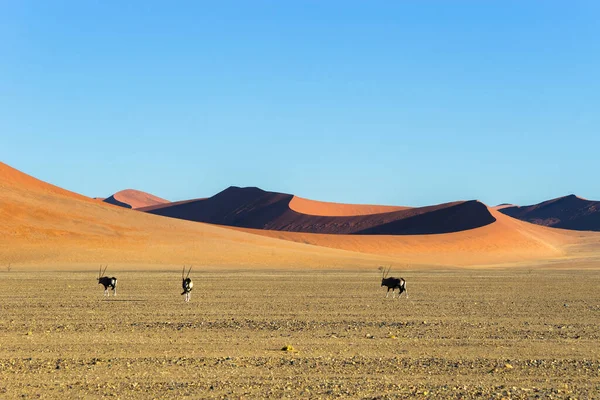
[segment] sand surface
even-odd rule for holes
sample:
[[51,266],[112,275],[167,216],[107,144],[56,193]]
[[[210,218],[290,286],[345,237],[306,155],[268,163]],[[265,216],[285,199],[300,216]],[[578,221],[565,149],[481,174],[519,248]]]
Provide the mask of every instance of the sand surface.
[[0,163],[0,261],[1,265],[11,263],[15,266],[36,265],[40,268],[70,268],[74,265],[96,269],[98,263],[128,265],[132,268],[141,265],[209,264],[227,268],[281,266],[319,268],[356,266],[373,268],[378,262],[389,258],[355,253],[334,249],[327,249],[245,233],[210,225],[161,217],[115,206],[61,189],[26,175]]
[[[112,271],[120,278],[118,295],[105,300],[92,272],[0,272],[0,398],[115,398],[138,399],[257,398],[348,398],[352,399],[443,398],[461,399],[540,398],[596,398],[600,390],[600,332],[600,275],[595,271],[512,270],[399,271],[406,280],[409,298],[385,299],[377,272],[303,271],[191,271],[195,283],[191,302],[185,305],[180,294],[180,268],[161,271]],[[294,351],[282,352],[283,346],[292,346]],[[557,282],[568,282],[557,290]]]
[[[161,217],[112,205],[58,188],[0,163],[0,399],[45,398],[126,398],[130,399],[243,398],[517,398],[594,398],[600,391],[600,357],[598,353],[600,234],[548,228],[523,222],[488,209],[494,223],[455,233],[428,235],[331,235],[232,228]],[[385,299],[378,265],[392,265],[391,275],[406,278],[409,298]],[[108,264],[107,275],[118,277],[117,297],[104,298],[95,278],[99,264]],[[180,274],[182,264],[193,265],[194,290],[190,304],[182,302]],[[310,202],[316,215],[348,212],[348,208]]]
[[363,268],[374,268],[382,263],[397,266],[409,265],[425,267],[438,266],[494,266],[505,264],[595,259],[600,253],[600,233],[570,231],[543,227],[516,220],[493,210],[488,211],[496,222],[478,228],[449,234],[392,236],[388,235],[330,235],[243,229],[239,230],[163,217],[110,205],[51,185],[24,174],[4,164],[0,164],[0,258],[2,264],[46,266],[52,268],[88,267],[95,270],[98,263],[126,265],[130,267],[154,265],[203,264],[223,268]]

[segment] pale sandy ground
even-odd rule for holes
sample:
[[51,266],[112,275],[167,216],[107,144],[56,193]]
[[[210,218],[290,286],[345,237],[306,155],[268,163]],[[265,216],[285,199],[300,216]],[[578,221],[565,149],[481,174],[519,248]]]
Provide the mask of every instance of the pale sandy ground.
[[[190,304],[185,304],[180,293],[180,268],[162,271],[114,271],[119,279],[119,295],[105,300],[92,272],[39,272],[33,265],[30,272],[0,272],[0,399],[45,398],[197,399],[202,398],[316,398],[385,399],[409,398],[492,399],[591,399],[600,397],[600,331],[600,276],[597,271],[524,269],[420,271],[403,270],[410,298],[385,299],[377,272],[262,270],[207,272],[199,267],[191,272],[195,285]],[[280,350],[290,344],[294,352]]]

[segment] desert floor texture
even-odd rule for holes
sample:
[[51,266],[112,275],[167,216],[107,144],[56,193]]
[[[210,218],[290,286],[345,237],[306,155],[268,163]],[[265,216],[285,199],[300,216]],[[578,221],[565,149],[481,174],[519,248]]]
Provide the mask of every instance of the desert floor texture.
[[[421,398],[491,399],[600,398],[600,233],[549,228],[516,220],[478,202],[477,210],[495,221],[472,229],[440,234],[404,235],[335,235],[227,227],[164,217],[119,207],[54,186],[0,163],[0,399],[48,398],[67,399],[333,398],[372,399]],[[361,216],[376,212],[399,212],[407,207],[368,206],[327,203],[288,196],[290,211],[311,216]],[[384,265],[407,280],[409,298],[386,299],[378,266]],[[96,280],[100,264],[108,265],[107,275],[118,277],[118,296],[106,298]],[[191,303],[185,304],[181,292],[181,267],[190,264],[195,284]],[[124,191],[114,197],[132,204],[165,201],[140,192]]]
[[208,398],[406,398],[580,398],[600,398],[600,275],[595,270],[534,268],[471,270],[405,270],[400,274],[406,278],[409,298],[385,298],[378,271],[343,271],[245,270],[207,271],[198,266],[192,273],[195,284],[191,302],[186,305],[180,293],[180,270],[110,270],[119,280],[117,297],[103,298],[103,288],[95,283],[95,270],[62,271],[2,270],[0,274],[0,398],[119,398],[123,399]]

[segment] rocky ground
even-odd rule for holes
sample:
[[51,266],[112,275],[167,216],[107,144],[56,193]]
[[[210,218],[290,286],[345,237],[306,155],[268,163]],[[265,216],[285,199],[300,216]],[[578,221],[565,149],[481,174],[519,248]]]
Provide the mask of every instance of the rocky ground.
[[524,398],[600,398],[600,275],[595,271],[522,270],[404,271],[410,298],[385,299],[378,272],[320,271],[301,272],[279,271],[204,273],[198,269],[192,272],[195,284],[191,302],[185,305],[181,292],[179,272],[110,271],[119,278],[118,295],[105,300],[92,272],[27,272],[16,270],[0,272],[0,398],[120,398],[124,399],[207,398],[364,398],[368,399],[423,398]]

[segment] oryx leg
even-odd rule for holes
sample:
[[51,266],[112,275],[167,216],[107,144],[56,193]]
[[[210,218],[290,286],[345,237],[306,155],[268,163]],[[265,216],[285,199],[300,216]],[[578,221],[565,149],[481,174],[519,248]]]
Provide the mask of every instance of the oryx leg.
[[390,288],[388,287],[385,298],[388,298]]

